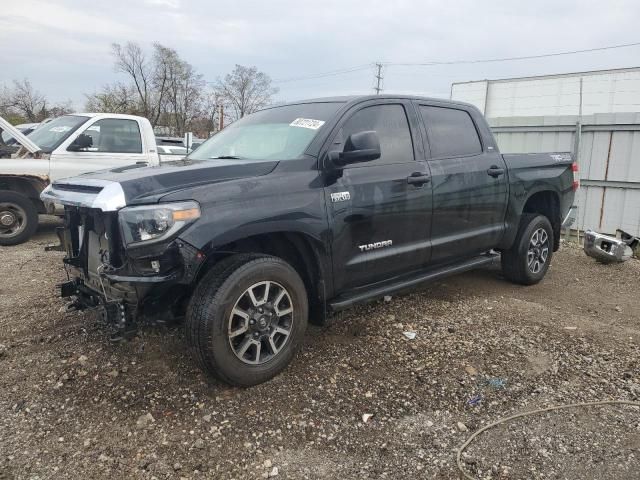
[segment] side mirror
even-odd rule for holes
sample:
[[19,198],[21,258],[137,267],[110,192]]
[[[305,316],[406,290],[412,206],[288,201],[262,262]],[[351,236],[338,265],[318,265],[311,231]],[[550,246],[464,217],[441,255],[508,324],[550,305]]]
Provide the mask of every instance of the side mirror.
[[330,152],[329,158],[335,166],[341,167],[353,163],[357,163],[371,161],[380,158],[381,152],[379,140],[376,131],[363,131],[349,136],[346,141],[342,152]]
[[91,136],[85,134],[81,134],[69,145],[68,150],[71,151],[80,151],[87,148],[91,147],[93,144],[93,140]]

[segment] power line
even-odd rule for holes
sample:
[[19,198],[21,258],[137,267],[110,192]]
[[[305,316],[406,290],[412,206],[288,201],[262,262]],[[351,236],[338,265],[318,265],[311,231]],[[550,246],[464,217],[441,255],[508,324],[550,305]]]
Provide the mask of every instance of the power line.
[[285,83],[341,75],[368,69],[372,66],[380,69],[379,65],[386,66],[427,66],[444,65],[467,64],[491,63],[544,58],[585,53],[609,50],[636,46],[640,46],[640,42],[621,44],[617,45],[578,50],[567,51],[533,55],[508,57],[489,59],[479,59],[423,62],[379,62],[374,64],[370,63],[341,69],[302,76],[279,79],[273,80],[273,83]]
[[337,75],[340,75],[363,70],[371,68],[371,63],[367,64],[351,67],[343,69],[308,75],[306,76],[293,77],[273,80],[273,83],[285,83],[295,81],[311,79],[320,78]]
[[489,59],[471,60],[440,61],[436,61],[420,63],[405,63],[385,62],[385,65],[396,66],[423,66],[442,65],[465,64],[487,63],[498,62],[513,61],[543,58],[559,56],[576,54],[608,50],[635,46],[639,46],[640,42],[586,49],[558,52],[543,54],[523,56],[509,57]]

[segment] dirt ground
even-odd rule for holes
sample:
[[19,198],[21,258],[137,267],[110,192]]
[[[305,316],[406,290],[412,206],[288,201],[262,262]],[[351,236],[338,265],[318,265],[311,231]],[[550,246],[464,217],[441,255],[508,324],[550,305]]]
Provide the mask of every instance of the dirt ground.
[[[94,313],[65,313],[55,285],[65,279],[60,252],[43,252],[44,245],[54,241],[53,225],[47,225],[27,244],[0,251],[0,478],[209,478],[362,479],[462,478],[455,466],[456,450],[472,432],[502,417],[551,405],[610,399],[640,400],[640,260],[605,267],[586,257],[577,246],[565,245],[554,258],[547,278],[535,287],[517,287],[502,280],[497,266],[451,278],[408,295],[357,307],[337,317],[328,327],[310,327],[304,347],[284,373],[267,384],[244,390],[209,381],[186,356],[181,327],[146,327],[131,341],[112,345]],[[629,406],[599,406],[531,416],[501,425],[477,437],[464,454],[465,470],[475,478],[637,479],[640,475],[640,408]],[[406,337],[403,332],[416,332],[414,340]]]

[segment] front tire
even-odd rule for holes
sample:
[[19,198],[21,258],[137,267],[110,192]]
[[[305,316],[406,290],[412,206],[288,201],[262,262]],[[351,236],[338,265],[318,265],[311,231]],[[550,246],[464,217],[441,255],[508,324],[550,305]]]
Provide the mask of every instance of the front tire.
[[263,255],[241,254],[228,257],[212,268],[201,280],[195,290],[187,310],[186,325],[186,335],[193,357],[206,372],[227,383],[239,386],[250,386],[265,382],[284,370],[303,341],[308,319],[308,301],[303,281],[294,269],[281,258]]
[[554,239],[552,226],[548,218],[542,215],[534,214],[522,214],[517,236],[510,250],[503,251],[501,260],[503,274],[509,280],[515,283],[525,285],[532,285],[542,281],[549,267],[553,252]]
[[36,231],[38,227],[38,213],[36,208],[32,201],[27,197],[19,193],[11,191],[0,191],[0,245],[7,246],[23,243],[30,239]]

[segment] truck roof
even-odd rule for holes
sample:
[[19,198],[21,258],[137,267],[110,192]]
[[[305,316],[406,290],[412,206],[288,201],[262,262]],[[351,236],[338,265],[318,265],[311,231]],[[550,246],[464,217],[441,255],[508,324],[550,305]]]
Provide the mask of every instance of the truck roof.
[[471,103],[463,102],[449,99],[403,94],[388,94],[378,95],[372,94],[370,95],[355,95],[341,96],[321,97],[288,102],[277,105],[273,105],[266,108],[272,108],[285,105],[293,105],[309,103],[359,103],[364,101],[380,99],[403,99],[429,101],[476,108]]
[[103,116],[106,117],[113,118],[130,119],[135,120],[141,118],[140,116],[125,114],[110,113],[98,112],[90,113],[92,112],[79,112],[73,113],[68,115],[81,116],[90,117],[90,118]]

